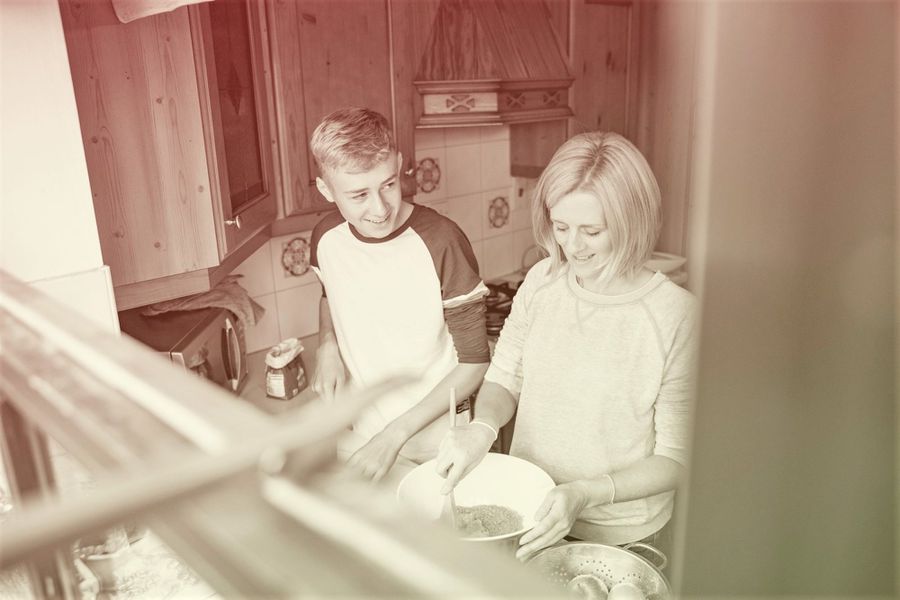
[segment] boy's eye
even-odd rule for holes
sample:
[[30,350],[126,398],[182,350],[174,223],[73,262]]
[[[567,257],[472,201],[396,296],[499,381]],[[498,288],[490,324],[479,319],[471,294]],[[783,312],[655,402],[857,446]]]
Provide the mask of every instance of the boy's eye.
[[383,186],[387,189],[394,187],[396,180],[393,180],[388,182]]

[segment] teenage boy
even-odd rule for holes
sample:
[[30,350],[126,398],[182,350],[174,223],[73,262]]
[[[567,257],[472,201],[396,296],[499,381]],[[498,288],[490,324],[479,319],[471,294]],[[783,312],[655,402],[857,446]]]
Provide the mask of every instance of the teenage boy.
[[484,316],[484,297],[488,291],[478,273],[478,267],[470,242],[455,223],[429,208],[402,201],[399,178],[401,159],[385,116],[364,108],[345,108],[327,115],[312,134],[310,146],[320,171],[316,188],[339,209],[323,218],[314,228],[311,241],[311,265],[324,286],[320,306],[320,342],[312,387],[329,402],[344,381],[345,367],[354,386],[365,387],[392,375],[413,374],[418,381],[393,391],[365,410],[339,445],[339,454],[368,478],[379,481],[396,465],[390,476],[395,479],[408,469],[434,457],[448,426],[448,406],[452,388],[460,402],[478,389],[489,362]]

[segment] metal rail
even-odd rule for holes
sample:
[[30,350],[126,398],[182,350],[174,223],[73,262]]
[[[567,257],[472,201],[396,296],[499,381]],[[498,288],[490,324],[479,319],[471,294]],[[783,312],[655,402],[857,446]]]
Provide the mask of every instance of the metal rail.
[[0,272],[0,390],[4,406],[4,428],[32,431],[34,440],[49,435],[105,482],[88,498],[64,501],[48,497],[53,480],[36,481],[47,454],[27,452],[34,442],[8,444],[5,454],[15,477],[31,473],[31,498],[19,493],[22,505],[17,518],[0,528],[0,568],[30,560],[37,593],[48,598],[76,597],[73,580],[65,565],[65,543],[130,518],[145,522],[216,591],[227,597],[280,598],[328,595],[398,597],[551,597],[555,592],[511,558],[457,540],[450,532],[410,519],[390,496],[333,469],[334,439],[362,406],[378,397],[385,387],[342,397],[333,407],[310,405],[291,418],[274,419],[215,386],[172,368],[167,362],[130,339],[108,335],[21,282]]

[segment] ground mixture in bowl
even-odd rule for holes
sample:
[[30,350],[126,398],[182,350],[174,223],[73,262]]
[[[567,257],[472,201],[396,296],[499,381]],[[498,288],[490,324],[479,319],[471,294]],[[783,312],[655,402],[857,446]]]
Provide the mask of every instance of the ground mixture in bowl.
[[465,538],[476,538],[500,536],[512,533],[522,528],[523,524],[523,518],[521,514],[507,507],[498,505],[477,505],[473,506],[463,506],[457,507],[456,520],[457,529],[459,529]]

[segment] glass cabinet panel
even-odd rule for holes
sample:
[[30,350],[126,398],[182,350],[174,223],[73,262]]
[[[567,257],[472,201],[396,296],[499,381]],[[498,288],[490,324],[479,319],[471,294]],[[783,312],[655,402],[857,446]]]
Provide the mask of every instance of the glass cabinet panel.
[[266,192],[266,188],[260,144],[258,100],[256,91],[248,7],[246,0],[217,0],[209,4],[209,13],[212,38],[212,56],[215,67],[215,86],[220,110],[221,126],[228,177],[228,193],[223,202],[230,201],[231,213],[236,215],[247,205]]

